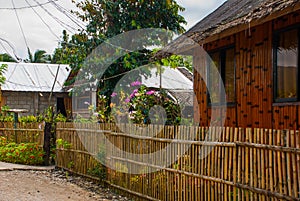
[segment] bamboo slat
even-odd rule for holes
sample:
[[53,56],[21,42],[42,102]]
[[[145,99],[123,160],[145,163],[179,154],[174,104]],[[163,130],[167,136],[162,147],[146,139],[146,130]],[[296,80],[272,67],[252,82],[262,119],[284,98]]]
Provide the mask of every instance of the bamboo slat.
[[[175,201],[202,200],[277,200],[285,199],[290,200],[299,200],[300,137],[299,132],[248,128],[211,128],[211,139],[216,139],[217,135],[221,135],[218,141],[214,140],[208,143],[203,143],[208,132],[208,128],[202,127],[189,127],[185,126],[173,127],[152,125],[145,131],[149,133],[154,131],[161,130],[158,136],[149,138],[133,125],[121,125],[118,130],[112,125],[84,125],[78,124],[74,126],[66,123],[58,126],[57,137],[65,140],[72,144],[72,148],[57,148],[57,165],[83,175],[88,175],[88,170],[94,168],[98,162],[94,157],[97,153],[90,153],[81,142],[81,138],[88,142],[87,146],[96,147],[92,150],[97,150],[98,146],[94,141],[109,140],[114,146],[126,151],[124,155],[118,154],[114,147],[106,147],[107,155],[106,160],[111,164],[119,164],[124,168],[141,170],[141,174],[121,173],[115,170],[107,168],[107,180],[112,186],[125,191],[130,194],[138,197],[138,199]],[[174,138],[174,145],[179,150],[187,150],[181,157],[174,152],[169,153],[178,159],[167,167],[158,165],[160,160],[168,160],[162,153],[151,161],[138,161],[139,157],[130,159],[127,154],[132,153],[142,154],[159,151],[171,143]],[[213,145],[212,151],[204,158],[199,150],[206,150]],[[104,127],[107,134],[105,139],[100,137]],[[194,141],[189,137],[193,132],[197,133]],[[122,133],[121,130],[134,131],[134,133]],[[156,170],[150,174],[142,171],[148,170]],[[75,165],[69,168],[70,162]]]

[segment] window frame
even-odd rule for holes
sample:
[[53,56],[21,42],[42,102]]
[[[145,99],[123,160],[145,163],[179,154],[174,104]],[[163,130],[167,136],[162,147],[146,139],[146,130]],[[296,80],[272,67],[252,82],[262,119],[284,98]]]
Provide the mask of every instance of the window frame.
[[[76,110],[79,111],[83,111],[88,110],[89,105],[86,105],[85,102],[89,102],[91,105],[90,101],[91,103],[91,99],[90,96],[84,96],[80,97],[77,97],[76,100]],[[84,107],[81,107],[82,106]]]
[[[300,77],[299,63],[300,61],[300,25],[295,25],[297,26],[291,26],[286,28],[280,29],[275,31],[273,35],[272,49],[273,59],[273,87],[273,103],[292,103],[299,102],[300,98],[300,83],[299,85]],[[296,84],[297,82],[296,98],[277,98],[278,96],[278,81],[277,76],[278,74],[277,57],[278,59],[277,52],[279,41],[280,34],[286,32],[291,31],[293,30],[297,30],[298,32],[297,36],[298,38],[298,47],[297,66],[297,77]]]
[[210,75],[209,65],[211,65],[207,63],[206,67],[207,85],[208,83],[207,90],[207,102],[209,107],[214,106],[221,106],[225,105],[230,106],[235,106],[236,104],[236,97],[237,99],[236,92],[236,52],[235,45],[230,45],[210,51],[208,51],[208,56],[210,57],[211,54],[219,53],[220,69],[221,70],[220,74],[222,79],[225,90],[226,90],[226,85],[225,87],[226,79],[225,81],[226,69],[226,51],[230,49],[233,49],[234,53],[234,62],[233,60],[234,68],[234,102],[228,102],[228,99],[226,103],[225,104],[224,98],[224,94],[221,94],[221,97],[219,101],[214,103],[211,102],[211,98],[209,92],[211,81],[210,83],[210,78],[209,73]]

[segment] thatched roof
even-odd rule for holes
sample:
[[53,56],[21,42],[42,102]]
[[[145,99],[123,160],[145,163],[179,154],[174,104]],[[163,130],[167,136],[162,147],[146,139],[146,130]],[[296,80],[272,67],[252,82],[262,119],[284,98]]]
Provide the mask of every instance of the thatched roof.
[[272,14],[282,11],[286,9],[295,10],[299,9],[300,4],[299,0],[228,0],[214,11],[202,20],[180,37],[171,43],[168,47],[164,49],[164,52],[179,52],[187,48],[185,46],[191,46],[193,42],[185,40],[187,38],[191,39],[196,42],[199,43],[209,37],[214,36],[230,28],[235,27],[241,25],[248,25],[249,27],[253,26],[252,22],[256,20],[266,18]]
[[187,36],[191,37],[197,41],[197,42],[204,39],[209,36],[217,34],[229,28],[242,24],[247,24],[256,19],[263,18],[271,14],[284,9],[288,7],[293,7],[299,0],[228,0],[222,5],[213,12],[198,23],[188,31],[186,33]]

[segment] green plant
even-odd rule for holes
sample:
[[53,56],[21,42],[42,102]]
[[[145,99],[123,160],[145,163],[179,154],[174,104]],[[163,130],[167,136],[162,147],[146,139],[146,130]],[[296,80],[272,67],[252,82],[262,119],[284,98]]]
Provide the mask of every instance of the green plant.
[[25,116],[19,117],[18,121],[19,119],[19,122],[24,123],[29,123],[38,122],[38,118],[32,115],[27,115],[29,116]]
[[106,178],[107,173],[106,170],[107,170],[105,166],[106,158],[106,144],[103,142],[99,144],[99,151],[97,155],[97,158],[99,161],[95,167],[88,170],[88,174],[95,176],[101,179],[101,180],[105,180]]
[[8,66],[7,64],[4,64],[0,65],[0,84],[4,84],[6,80],[6,79],[3,74],[5,74],[3,73],[7,70]]
[[59,148],[70,149],[72,146],[72,144],[62,139],[57,139],[56,142],[57,148]]
[[0,117],[0,121],[3,122],[13,122],[14,120],[13,114],[7,111],[11,108],[10,107],[5,105],[6,106],[2,106],[1,108]]
[[52,161],[50,162],[55,163],[56,153],[56,145],[55,144],[51,144],[50,151],[50,157],[49,161]]
[[[173,101],[168,96],[167,92],[163,90],[158,90],[150,89],[145,86],[141,85],[140,81],[136,81],[131,83],[131,87],[137,88],[132,91],[130,95],[125,94],[125,96],[123,91],[121,91],[120,94],[114,94],[115,96],[119,95],[119,103],[124,103],[119,106],[112,105],[112,113],[125,118],[127,113],[132,122],[136,124],[152,124],[159,123],[169,125],[178,125],[181,119],[180,106]],[[162,114],[164,116],[163,110],[165,111],[166,117],[165,122],[160,122]],[[152,116],[150,115],[152,111]]]
[[64,122],[68,121],[67,120],[67,118],[63,115],[60,113],[56,113],[54,112],[54,108],[51,106],[49,106],[45,111],[43,115],[43,121],[51,123]]
[[98,97],[98,105],[97,109],[98,117],[98,122],[102,123],[109,122],[113,122],[113,118],[110,114],[111,109],[109,108],[113,107],[113,103],[112,102],[109,106],[108,103],[109,101],[107,97],[104,95],[99,94]]
[[43,159],[44,153],[41,147],[39,147],[37,143],[23,143],[19,144],[13,143],[2,143],[0,147],[0,161],[6,162],[23,164],[30,165],[40,165],[43,163]]
[[67,119],[63,114],[59,113],[56,115],[55,116],[54,121],[57,122],[66,122],[67,120]]
[[5,146],[7,143],[7,139],[4,137],[0,137],[0,147],[3,146]]
[[69,172],[67,170],[65,173],[66,178],[69,179]]
[[75,166],[74,161],[70,161],[67,165],[67,168],[70,169],[71,169]]
[[88,174],[92,176],[98,177],[99,178],[103,181],[104,180],[106,180],[107,171],[106,173],[106,167],[99,163],[93,168],[88,169]]
[[[40,114],[36,116],[32,115],[22,116],[18,118],[18,121],[21,123],[27,123],[44,122],[56,122],[54,123],[61,122],[66,122],[67,120],[67,118],[63,115],[61,113],[55,114],[52,112],[53,108],[52,107],[48,107],[43,114]],[[8,106],[3,106],[1,107],[0,118],[0,122],[12,122],[14,121],[14,117],[12,112],[8,112],[8,110],[11,108]]]

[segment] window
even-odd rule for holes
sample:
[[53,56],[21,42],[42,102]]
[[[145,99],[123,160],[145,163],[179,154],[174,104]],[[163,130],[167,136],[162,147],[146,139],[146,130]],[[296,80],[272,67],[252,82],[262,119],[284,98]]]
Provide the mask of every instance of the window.
[[[235,63],[234,59],[235,57],[235,53],[234,48],[227,48],[209,54],[210,58],[210,61],[208,67],[208,82],[210,94],[209,104],[216,104],[223,103],[225,100],[221,97],[225,97],[221,94],[221,83],[223,80],[224,89],[225,87],[227,105],[228,104],[232,103],[235,103]],[[212,67],[216,67],[218,71],[216,72],[212,70]],[[220,73],[222,80],[217,79]]]
[[90,97],[77,97],[77,102],[76,106],[78,107],[75,107],[79,110],[87,110],[89,106],[90,102]]
[[299,29],[290,29],[290,30],[278,32],[275,36],[275,48],[274,55],[275,61],[274,74],[275,98],[275,102],[288,102],[295,101],[299,100],[298,78],[298,61],[299,33]]

